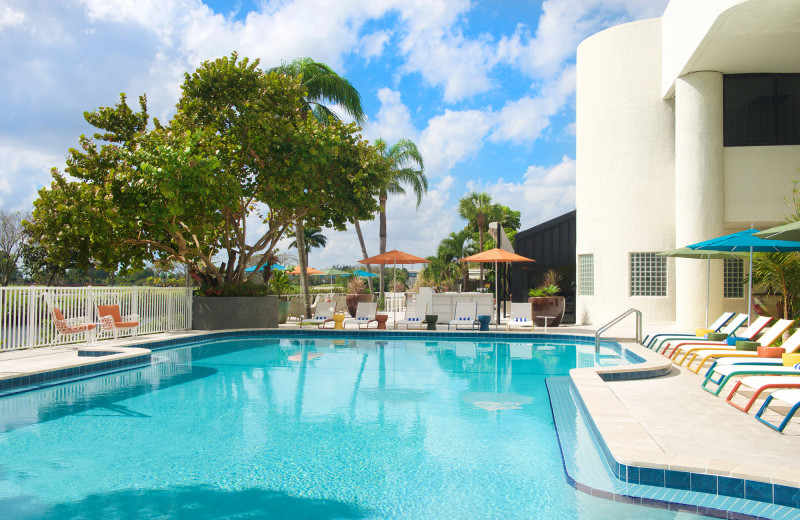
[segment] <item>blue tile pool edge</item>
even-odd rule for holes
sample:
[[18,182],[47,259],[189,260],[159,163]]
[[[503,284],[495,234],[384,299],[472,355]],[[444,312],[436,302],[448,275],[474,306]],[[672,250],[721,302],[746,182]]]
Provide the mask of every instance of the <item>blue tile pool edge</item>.
[[[594,345],[594,336],[581,335],[505,332],[403,330],[349,329],[342,331],[318,329],[249,329],[213,331],[186,337],[124,345],[114,348],[142,348],[154,351],[222,339],[245,338],[326,338],[335,337],[434,340],[451,340],[458,339],[467,340],[546,341],[550,343],[562,343],[588,345]],[[0,396],[27,390],[40,389],[40,383],[67,381],[76,376],[117,368],[119,360],[84,365],[70,369],[56,370],[11,378],[0,379]],[[606,367],[599,377],[607,381],[629,380],[662,376],[668,372],[669,368],[650,368],[645,366],[640,370],[626,370],[614,371],[612,367]],[[647,364],[645,359],[614,341],[602,341],[601,346],[606,347],[625,357],[630,364]],[[78,356],[101,357],[104,353],[94,354],[86,352]],[[150,361],[140,361],[130,363],[137,366]]]
[[[92,378],[99,376],[132,370],[148,366],[155,362],[150,352],[137,356],[94,363],[22,376],[0,379],[0,397],[2,397]],[[87,357],[101,357],[91,355]]]
[[[621,464],[616,461],[605,443],[570,376],[547,378],[546,384],[551,403],[551,410],[562,456],[562,460],[567,482],[579,491],[598,497],[614,501],[637,504],[677,511],[683,511],[720,518],[756,520],[767,519],[800,519],[800,489],[794,487],[706,474],[639,467]],[[558,408],[554,400],[553,387],[559,384],[566,385],[578,411],[588,426],[601,458],[618,483],[628,488],[628,492],[620,493],[598,488],[579,481],[576,475],[571,474],[568,468],[565,433],[559,430]],[[655,488],[663,491],[658,498],[635,491]],[[765,487],[771,488],[771,500],[765,500]],[[748,489],[753,496],[747,499]],[[709,479],[717,480],[713,486]],[[728,492],[719,493],[721,488]],[[698,485],[691,489],[694,482]],[[714,486],[715,492],[709,492]]]

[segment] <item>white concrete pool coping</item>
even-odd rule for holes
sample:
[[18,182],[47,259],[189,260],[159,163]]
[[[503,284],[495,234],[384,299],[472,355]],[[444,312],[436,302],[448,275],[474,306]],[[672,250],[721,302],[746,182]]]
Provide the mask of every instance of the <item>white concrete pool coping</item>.
[[[771,430],[754,419],[757,405],[747,415],[725,403],[723,395],[716,397],[700,389],[702,377],[678,366],[672,366],[669,375],[659,378],[606,382],[598,374],[603,372],[656,369],[673,365],[666,358],[635,343],[620,341],[621,345],[645,359],[647,363],[622,367],[582,368],[571,370],[570,375],[597,428],[616,461],[628,465],[727,476],[800,488],[800,418],[792,422],[782,434]],[[0,354],[0,379],[16,377],[140,355],[150,343],[175,339],[186,339],[206,335],[205,331],[182,331],[120,339],[114,344],[102,342],[94,348],[105,350],[119,349],[121,353],[98,357],[78,357],[76,349],[64,347],[6,352]],[[594,335],[593,327],[561,327],[547,329],[552,334]],[[652,324],[648,330],[669,330],[669,324]]]

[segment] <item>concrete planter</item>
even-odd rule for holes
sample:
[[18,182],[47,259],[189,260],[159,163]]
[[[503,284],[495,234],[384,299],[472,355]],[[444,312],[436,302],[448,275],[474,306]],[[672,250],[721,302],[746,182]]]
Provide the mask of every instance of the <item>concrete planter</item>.
[[540,316],[546,316],[554,319],[548,322],[548,326],[556,327],[560,325],[563,319],[565,308],[565,298],[561,296],[547,296],[543,297],[529,297],[528,300],[532,305],[532,313],[534,321]]
[[260,297],[194,297],[192,304],[192,330],[205,330],[265,328],[278,328],[278,303],[277,296],[262,296]]
[[351,317],[356,317],[357,307],[359,302],[365,302],[370,303],[374,300],[372,294],[346,294],[346,303],[348,311]]
[[290,301],[286,300],[280,300],[277,302],[278,310],[278,324],[285,324],[288,319],[290,307]]

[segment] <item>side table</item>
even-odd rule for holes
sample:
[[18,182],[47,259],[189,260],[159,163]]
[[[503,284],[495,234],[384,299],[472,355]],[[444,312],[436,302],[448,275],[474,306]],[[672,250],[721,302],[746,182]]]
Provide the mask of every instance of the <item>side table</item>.
[[480,323],[480,327],[479,330],[482,331],[489,331],[489,324],[491,319],[491,315],[478,315],[477,318]]
[[427,324],[427,330],[437,330],[436,325],[436,323],[438,319],[438,315],[434,315],[426,314],[425,317],[425,321]]
[[376,329],[382,330],[386,330],[386,323],[388,319],[389,315],[384,313],[385,314],[377,314],[376,313],[375,318],[378,324]]
[[556,318],[552,316],[537,316],[537,318],[542,319],[544,323],[544,333],[547,333],[547,330],[548,320],[553,320]]
[[333,317],[334,323],[334,329],[337,330],[342,330],[344,329],[343,322],[345,318],[345,314],[343,313],[334,313]]

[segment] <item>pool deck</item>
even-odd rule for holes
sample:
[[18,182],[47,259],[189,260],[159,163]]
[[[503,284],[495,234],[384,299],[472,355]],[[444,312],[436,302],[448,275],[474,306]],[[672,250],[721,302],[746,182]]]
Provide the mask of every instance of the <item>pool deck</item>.
[[[605,382],[597,373],[610,369],[581,368],[572,370],[570,375],[597,428],[615,459],[622,464],[728,476],[800,488],[800,417],[791,422],[782,435],[771,430],[754,419],[758,404],[747,414],[726,404],[723,396],[714,396],[700,389],[702,377],[678,366],[672,366],[669,375],[659,378]],[[55,370],[105,361],[110,357],[79,357],[75,348],[60,347],[0,353],[0,379]],[[114,344],[102,341],[97,348],[104,350],[120,349],[119,357],[133,355],[133,349],[119,347],[135,345],[147,349],[147,343],[204,335],[203,331],[185,331],[120,339]],[[633,342],[619,342],[624,346],[647,360],[646,368],[667,366],[671,363],[663,357]],[[548,333],[594,335],[595,329],[590,326],[563,326],[548,329]],[[673,324],[645,324],[645,331],[668,331],[674,328]],[[614,335],[630,337],[634,330],[623,327],[614,330]],[[296,328],[296,325],[282,325],[281,328]]]

